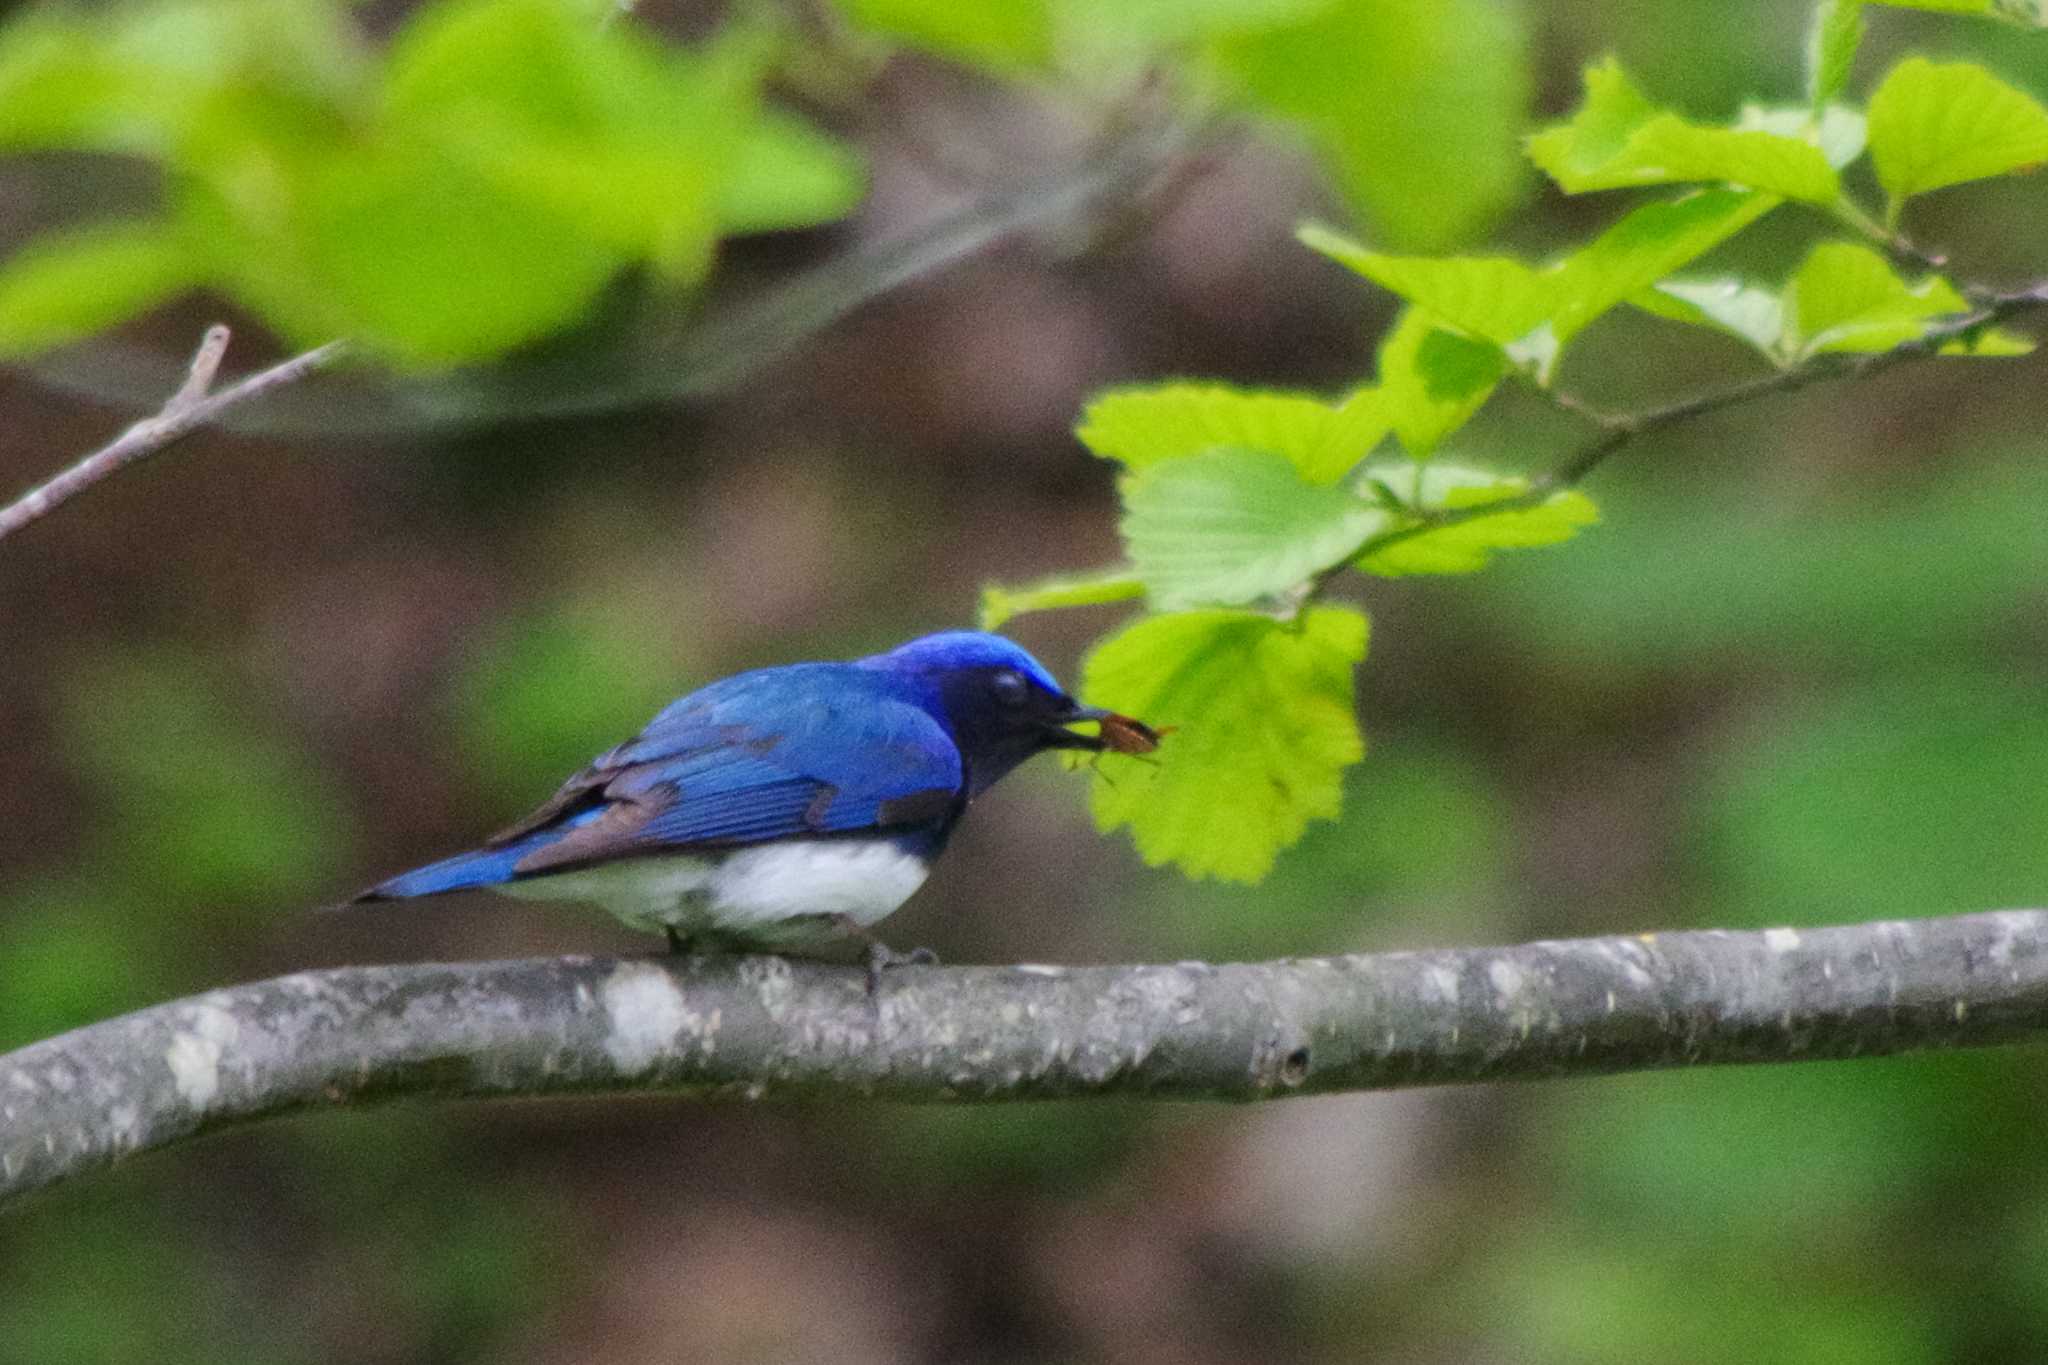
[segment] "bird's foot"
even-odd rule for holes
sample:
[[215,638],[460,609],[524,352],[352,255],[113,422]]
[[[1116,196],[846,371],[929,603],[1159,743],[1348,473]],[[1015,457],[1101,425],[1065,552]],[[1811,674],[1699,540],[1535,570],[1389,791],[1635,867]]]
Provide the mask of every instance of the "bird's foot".
[[674,925],[664,925],[669,954],[676,956],[686,955],[689,951],[690,946],[688,942]]
[[907,952],[898,952],[878,940],[870,939],[866,955],[866,987],[868,998],[878,999],[883,972],[891,967],[910,965],[938,965],[939,959],[936,953],[925,947],[919,947]]

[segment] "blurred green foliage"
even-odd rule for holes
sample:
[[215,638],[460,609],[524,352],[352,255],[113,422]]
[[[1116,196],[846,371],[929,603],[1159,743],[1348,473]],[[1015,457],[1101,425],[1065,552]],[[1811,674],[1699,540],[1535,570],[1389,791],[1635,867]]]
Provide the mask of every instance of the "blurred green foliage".
[[[862,0],[842,6],[856,41],[836,45],[783,9],[746,5],[689,48],[659,41],[592,0],[443,0],[414,8],[387,44],[369,41],[352,9],[338,0],[141,0],[101,10],[36,9],[0,28],[0,150],[118,155],[144,160],[163,175],[159,212],[46,232],[0,264],[0,356],[24,356],[81,339],[196,288],[229,296],[298,346],[345,336],[397,366],[435,368],[488,359],[572,326],[630,272],[675,296],[702,283],[723,237],[818,225],[847,215],[866,190],[858,153],[763,97],[777,78],[826,96],[904,42],[1012,79],[1061,81],[1112,101],[1154,66],[1176,70],[1175,98],[1191,112],[1233,106],[1305,126],[1349,198],[1398,241],[1438,246],[1472,235],[1512,201],[1522,175],[1511,144],[1527,99],[1523,36],[1505,5],[1469,0],[1450,8],[1420,0],[1247,0],[1205,7],[1060,5],[1052,0]],[[1456,154],[1466,173],[1445,184],[1415,148]]]
[[683,689],[674,659],[622,610],[607,610],[591,604],[569,604],[502,622],[493,637],[477,642],[455,679],[447,706],[479,795],[527,791],[537,803],[555,781],[638,732],[652,714]]
[[603,7],[583,0],[453,0],[417,9],[386,46],[369,44],[349,7],[330,0],[149,0],[100,12],[33,11],[0,30],[0,149],[113,153],[147,159],[165,176],[161,216],[117,225],[93,224],[39,239],[0,268],[0,354],[28,354],[78,337],[191,288],[208,287],[237,300],[298,345],[343,336],[406,366],[439,366],[498,354],[579,320],[608,282],[637,265],[669,289],[688,289],[706,276],[720,235],[818,224],[847,212],[865,188],[856,154],[760,99],[778,47],[772,33],[735,23],[692,50],[662,44],[627,24],[599,24]]

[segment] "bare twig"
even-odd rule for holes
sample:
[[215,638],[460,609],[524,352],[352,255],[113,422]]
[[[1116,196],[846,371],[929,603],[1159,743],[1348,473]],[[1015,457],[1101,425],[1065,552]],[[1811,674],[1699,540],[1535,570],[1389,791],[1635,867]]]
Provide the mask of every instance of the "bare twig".
[[229,328],[218,323],[207,330],[190,363],[185,380],[155,415],[134,423],[114,440],[0,510],[0,540],[44,516],[61,504],[123,468],[174,445],[227,410],[295,382],[338,358],[345,344],[333,341],[248,377],[219,393],[209,393],[230,340]]
[[439,1098],[651,1091],[733,1095],[804,1094],[942,1101],[1124,1095],[1237,1100],[1464,1082],[1590,1075],[1682,1066],[1856,1057],[2048,1039],[2048,910],[2018,910],[1809,930],[1683,932],[1249,964],[895,969],[872,1000],[857,969],[763,958],[592,958],[341,968],[234,986],[105,1021],[0,1057],[0,1200],[193,1135],[297,1110],[411,1095]]

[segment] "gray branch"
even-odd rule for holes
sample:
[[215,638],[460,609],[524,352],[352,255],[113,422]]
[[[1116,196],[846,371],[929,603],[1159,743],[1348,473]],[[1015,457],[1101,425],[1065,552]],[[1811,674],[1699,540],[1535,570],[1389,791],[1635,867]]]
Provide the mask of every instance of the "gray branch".
[[229,328],[218,324],[208,329],[188,366],[185,380],[155,415],[132,424],[120,436],[0,509],[0,538],[5,538],[118,471],[166,449],[219,419],[227,411],[285,388],[339,358],[345,346],[334,341],[295,356],[217,392],[209,392],[230,340]]
[[2048,1036],[2048,910],[2019,910],[1811,930],[1703,931],[1243,964],[895,968],[871,1001],[859,970],[769,957],[561,959],[344,968],[300,973],[154,1006],[0,1056],[0,1201],[141,1151],[274,1114],[409,1095],[444,1098],[656,1091],[746,1096],[799,1093],[933,1101],[1121,1095],[1228,1100],[1701,1065],[1836,1058],[2021,1042]]

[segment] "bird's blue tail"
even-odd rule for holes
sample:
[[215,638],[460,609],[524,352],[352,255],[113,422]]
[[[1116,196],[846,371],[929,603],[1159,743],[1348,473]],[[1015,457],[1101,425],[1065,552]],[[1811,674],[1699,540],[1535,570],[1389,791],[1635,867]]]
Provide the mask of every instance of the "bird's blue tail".
[[564,837],[570,831],[599,817],[602,807],[593,807],[505,844],[467,851],[391,877],[359,894],[350,903],[412,898],[506,883],[517,878],[517,864],[528,855]]

